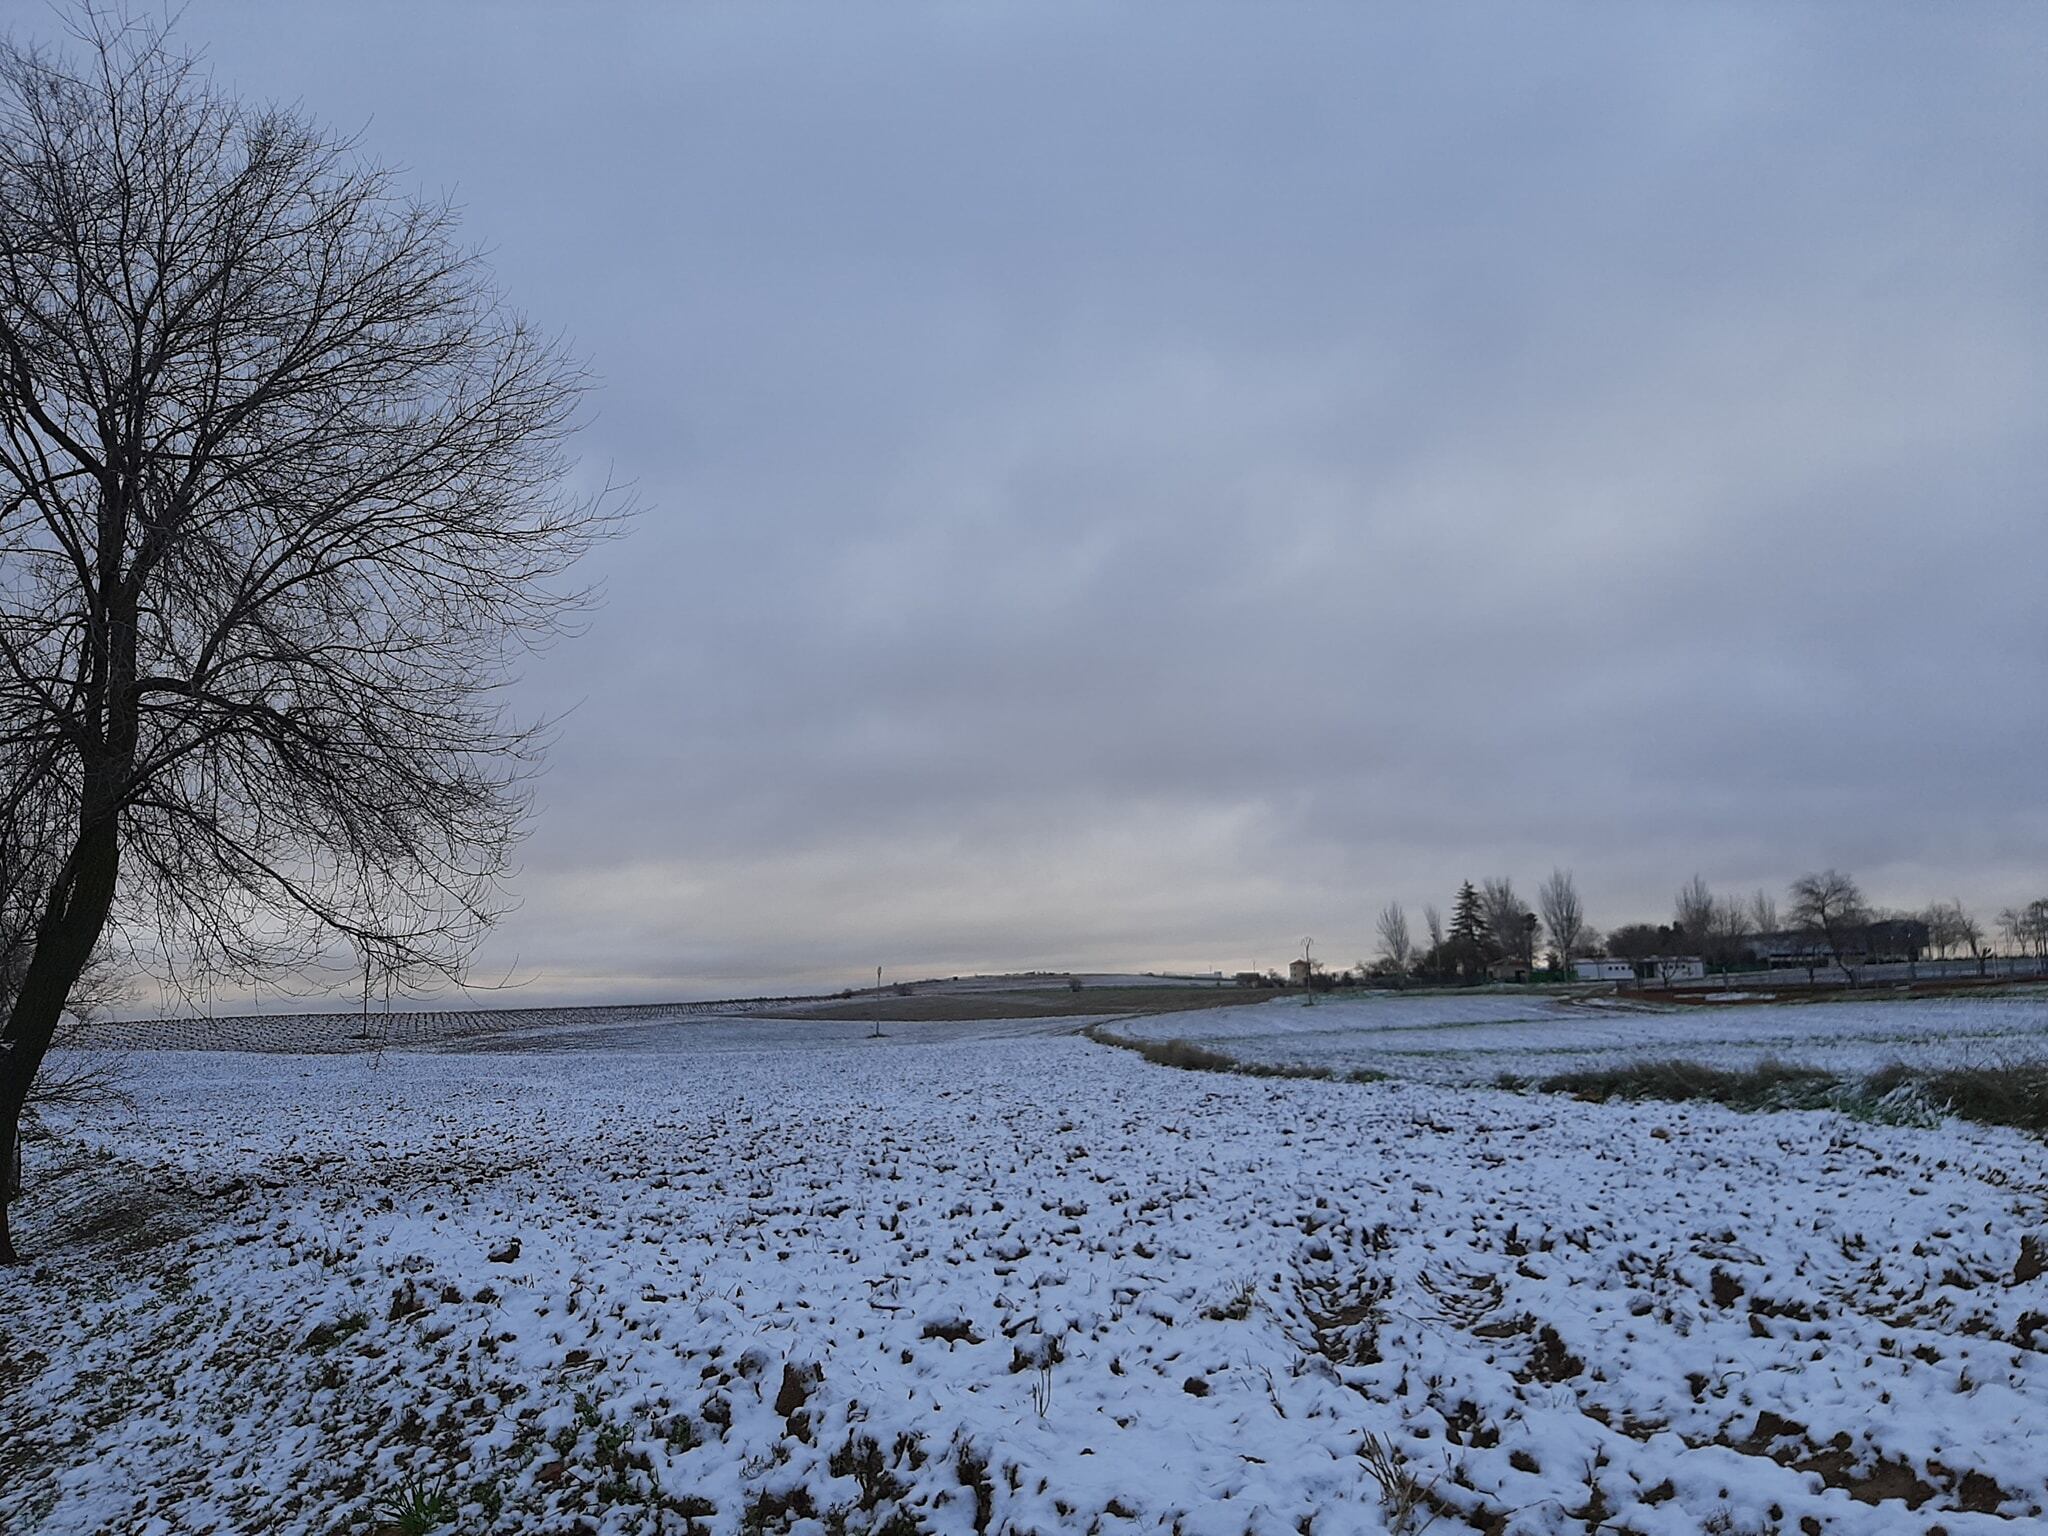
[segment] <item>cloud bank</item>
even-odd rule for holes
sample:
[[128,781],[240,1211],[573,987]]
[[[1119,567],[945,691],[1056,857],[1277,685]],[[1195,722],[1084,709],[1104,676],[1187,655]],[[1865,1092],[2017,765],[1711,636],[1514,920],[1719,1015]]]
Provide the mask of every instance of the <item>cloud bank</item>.
[[1955,894],[1986,910],[2043,889],[2048,441],[2048,148],[2038,87],[2048,16],[2036,6],[1498,8],[946,6],[275,6],[191,0],[180,26],[245,93],[296,100],[460,202],[520,305],[573,335],[605,383],[583,445],[590,471],[633,479],[651,510],[595,563],[609,596],[584,637],[537,661],[513,701],[530,714],[569,709],[510,918],[478,968],[529,977],[528,998],[687,997],[990,968],[1276,965],[1309,933],[1334,961],[1365,953],[1381,902],[1447,902],[1459,879],[1575,868],[1596,924],[1662,917],[1687,876],[1743,891],[1832,863],[1899,905]]

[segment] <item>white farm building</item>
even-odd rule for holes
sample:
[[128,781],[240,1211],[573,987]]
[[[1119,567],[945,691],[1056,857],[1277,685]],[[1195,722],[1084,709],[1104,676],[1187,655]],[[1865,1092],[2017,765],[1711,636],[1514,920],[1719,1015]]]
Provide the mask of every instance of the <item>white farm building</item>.
[[1629,981],[1635,979],[1635,965],[1627,960],[1604,957],[1582,957],[1573,962],[1573,978],[1578,981]]
[[1573,979],[1580,981],[1642,981],[1670,983],[1705,979],[1705,967],[1701,957],[1673,956],[1634,960],[1606,957],[1586,957],[1573,961]]

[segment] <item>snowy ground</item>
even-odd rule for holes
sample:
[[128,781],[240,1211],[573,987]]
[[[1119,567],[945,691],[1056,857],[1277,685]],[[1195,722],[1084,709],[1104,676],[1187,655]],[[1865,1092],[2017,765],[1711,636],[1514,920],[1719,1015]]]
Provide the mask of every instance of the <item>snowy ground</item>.
[[1252,1007],[1205,1014],[1164,1015],[1109,1025],[1111,1034],[1150,1039],[1185,1038],[1245,1061],[1379,1070],[1404,1079],[1453,1084],[1492,1084],[1503,1074],[1534,1076],[1636,1060],[1686,1059],[1733,1067],[1771,1056],[1852,1074],[1902,1061],[1910,1065],[1996,1065],[2048,1057],[2048,991],[2030,990],[2001,996],[1816,1003],[1747,1002],[1748,994],[1729,994],[1725,1005],[1623,1003],[1606,996],[1566,998],[1540,993],[1332,994],[1305,1008],[1299,994]]
[[134,1078],[135,1116],[33,1147],[22,1239],[44,1265],[6,1276],[0,1314],[0,1531],[133,1533],[397,1531],[398,1502],[448,1491],[451,1532],[1180,1532],[1184,1536],[1325,1536],[1370,1531],[2000,1533],[2048,1528],[2048,1223],[2048,1147],[2012,1132],[1878,1128],[1826,1112],[1745,1116],[1706,1106],[1609,1107],[1425,1084],[1270,1081],[1169,1070],[1063,1032],[1074,1024],[895,1026],[878,1042],[854,1026],[706,1021],[605,1027],[547,1041],[489,1037],[478,1050],[363,1057],[151,1052]]
[[353,1053],[389,1049],[458,1047],[497,1038],[542,1038],[560,1031],[627,1029],[678,1022],[728,1019],[769,1010],[778,1004],[765,1000],[753,1003],[653,1004],[583,1007],[405,1009],[392,1011],[179,1016],[98,1021],[75,1032],[79,1045],[106,1051],[161,1050],[292,1052],[307,1054]]

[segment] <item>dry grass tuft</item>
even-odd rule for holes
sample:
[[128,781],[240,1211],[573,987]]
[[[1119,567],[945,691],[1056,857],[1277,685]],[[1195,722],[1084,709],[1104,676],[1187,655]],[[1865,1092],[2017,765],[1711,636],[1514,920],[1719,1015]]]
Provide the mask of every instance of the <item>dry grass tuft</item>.
[[1639,1062],[1558,1074],[1540,1080],[1536,1086],[1547,1092],[1566,1093],[1594,1101],[1652,1099],[1680,1101],[1704,1100],[1744,1108],[1823,1107],[1840,1084],[1835,1075],[1824,1070],[1785,1063],[1772,1057],[1745,1068],[1722,1068],[1680,1059]]
[[1859,1077],[1767,1058],[1745,1068],[1725,1068],[1679,1058],[1562,1073],[1534,1080],[1504,1076],[1497,1087],[1565,1093],[1596,1102],[1619,1100],[1709,1101],[1747,1110],[1835,1109],[1864,1119],[1927,1124],[1945,1115],[2048,1135],[2048,1061],[1926,1069],[1899,1062]]
[[1922,1075],[1917,1086],[1924,1097],[1959,1117],[1985,1124],[2014,1127],[2040,1134],[2048,1134],[2048,1063],[2039,1061],[2015,1065],[1943,1069]]
[[1344,1074],[1330,1067],[1299,1064],[1280,1064],[1245,1061],[1180,1038],[1156,1040],[1119,1036],[1094,1025],[1082,1033],[1092,1041],[1133,1051],[1154,1064],[1190,1071],[1206,1071],[1259,1078],[1368,1083],[1383,1080],[1385,1074],[1362,1068]]
[[1368,1433],[1359,1451],[1365,1469],[1379,1489],[1387,1528],[1399,1536],[1415,1536],[1435,1520],[1436,1512],[1431,1509],[1431,1485],[1420,1482],[1408,1466],[1404,1454],[1392,1439]]

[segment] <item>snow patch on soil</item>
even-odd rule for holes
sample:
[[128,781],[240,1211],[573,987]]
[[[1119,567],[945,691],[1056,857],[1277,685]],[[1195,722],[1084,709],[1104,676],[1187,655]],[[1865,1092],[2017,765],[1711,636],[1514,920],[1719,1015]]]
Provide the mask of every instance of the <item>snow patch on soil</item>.
[[1665,1006],[1542,995],[1461,994],[1328,996],[1307,1008],[1298,995],[1247,1008],[1154,1016],[1113,1023],[1111,1033],[1132,1038],[1185,1039],[1249,1062],[1326,1067],[1339,1073],[1362,1068],[1416,1081],[1489,1085],[1505,1074],[1526,1077],[1675,1057],[1722,1067],[1746,1066],[1768,1057],[1854,1075],[1902,1061],[1914,1067],[1996,1065],[2048,1058],[2048,994],[2032,992],[1997,997],[1765,1004],[1723,1007]]
[[[2048,1481],[2048,1276],[2024,1262],[2048,1236],[2048,1148],[2011,1132],[1870,1127],[1828,1112],[1743,1116],[1708,1106],[1606,1106],[1438,1086],[1253,1080],[1170,1070],[1061,1033],[820,1040],[812,1025],[750,1023],[726,1035],[668,1028],[632,1048],[340,1057],[152,1052],[132,1122],[68,1128],[30,1162],[64,1192],[19,1207],[38,1268],[8,1276],[0,1319],[0,1530],[44,1533],[381,1530],[404,1502],[444,1494],[461,1532],[1178,1532],[1185,1536],[1296,1536],[1423,1526],[1454,1533],[2040,1530]],[[176,1199],[134,1243],[94,1247],[53,1214],[145,1185]]]

